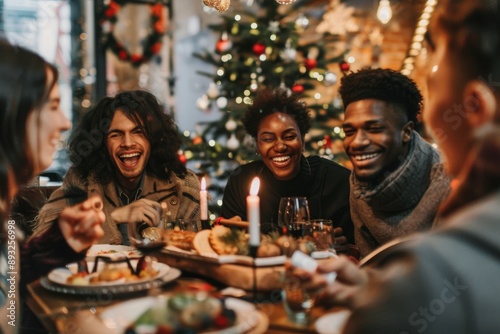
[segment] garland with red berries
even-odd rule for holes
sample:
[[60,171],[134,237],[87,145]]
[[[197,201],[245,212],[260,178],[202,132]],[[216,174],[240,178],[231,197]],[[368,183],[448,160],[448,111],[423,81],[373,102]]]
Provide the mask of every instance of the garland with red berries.
[[101,24],[104,33],[105,47],[110,49],[120,60],[130,62],[134,67],[138,67],[144,63],[148,62],[151,58],[160,52],[162,44],[162,37],[165,32],[165,17],[162,3],[158,1],[153,4],[149,5],[151,14],[151,22],[152,26],[151,33],[142,41],[143,53],[131,53],[126,49],[122,43],[117,40],[113,33],[115,23],[118,21],[117,14],[120,10],[122,6],[126,4],[128,0],[111,0],[109,4],[105,7]]

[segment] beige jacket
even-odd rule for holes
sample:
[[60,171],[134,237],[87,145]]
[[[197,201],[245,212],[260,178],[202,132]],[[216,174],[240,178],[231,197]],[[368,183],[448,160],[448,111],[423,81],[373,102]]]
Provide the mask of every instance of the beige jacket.
[[[70,169],[65,177],[63,184],[60,188],[54,191],[47,202],[40,211],[36,221],[36,226],[33,236],[39,235],[48,229],[64,208],[69,205],[68,197],[66,199],[64,190],[69,186],[76,186],[87,191],[88,196],[97,194],[103,199],[103,210],[106,216],[106,220],[102,226],[105,233],[98,243],[105,244],[122,244],[122,238],[119,230],[111,218],[111,214],[116,208],[121,206],[115,183],[113,182],[104,185],[98,183],[91,179],[87,180],[83,180]],[[182,179],[174,175],[168,180],[162,180],[146,174],[144,180],[140,197],[159,202],[167,201],[168,206],[172,219],[185,218],[199,218],[200,214],[199,205],[199,201],[200,183],[195,173],[189,170],[186,177]]]

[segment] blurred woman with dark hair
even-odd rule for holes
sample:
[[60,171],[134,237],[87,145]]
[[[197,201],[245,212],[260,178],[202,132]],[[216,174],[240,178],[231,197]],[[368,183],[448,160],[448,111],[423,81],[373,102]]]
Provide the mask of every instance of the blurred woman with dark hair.
[[[15,221],[8,219],[10,204],[20,187],[32,178],[50,166],[61,132],[70,129],[70,123],[60,108],[60,96],[57,83],[58,71],[38,55],[23,48],[15,46],[4,40],[0,40],[0,219],[1,223],[0,246],[0,295],[1,315],[0,330],[5,333],[13,333],[21,326],[19,321],[21,301],[14,296],[20,290],[12,285],[20,282],[17,276],[20,272],[22,284],[18,287],[24,290],[25,284],[47,273],[56,267],[84,258],[86,250],[104,234],[100,226],[104,219],[104,213],[98,208],[102,206],[101,198],[94,196],[75,206],[63,208],[60,216],[52,227],[37,237],[25,242]],[[18,265],[22,265],[22,271],[17,270]],[[8,318],[13,313],[15,318]]]

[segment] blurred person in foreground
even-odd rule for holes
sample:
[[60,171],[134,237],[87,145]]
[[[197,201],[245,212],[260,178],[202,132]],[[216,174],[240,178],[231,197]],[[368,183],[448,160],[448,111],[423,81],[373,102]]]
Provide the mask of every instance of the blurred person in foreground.
[[40,210],[34,235],[38,235],[50,227],[61,211],[72,199],[70,194],[65,193],[64,188],[76,187],[84,190],[85,195],[99,194],[103,199],[103,210],[106,215],[106,222],[102,225],[106,235],[98,241],[103,244],[129,244],[128,235],[128,223],[144,222],[150,226],[157,226],[163,213],[160,203],[165,202],[171,219],[186,218],[199,218],[199,198],[200,184],[197,176],[180,161],[178,153],[181,141],[175,124],[154,95],[146,91],[137,90],[122,92],[113,97],[105,97],[93,106],[89,112],[84,115],[69,139],[69,155],[73,164],[65,176],[62,187],[53,193],[45,206]]
[[429,99],[423,114],[425,122],[445,155],[445,169],[454,177],[451,194],[439,210],[445,219],[439,228],[430,233],[423,234],[379,254],[372,267],[360,269],[344,257],[336,261],[327,261],[319,266],[319,271],[337,271],[337,281],[328,287],[320,274],[310,275],[297,269],[293,272],[304,280],[304,288],[317,292],[318,303],[325,305],[345,305],[354,310],[343,332],[350,333],[496,333],[500,327],[500,319],[495,310],[500,307],[500,170],[500,25],[500,7],[498,1],[486,1],[444,0],[439,3],[431,22],[429,37],[430,50],[427,79]]
[[[304,157],[305,142],[304,138],[310,128],[310,117],[305,103],[285,89],[265,89],[260,92],[251,106],[249,106],[243,118],[243,122],[246,132],[255,139],[260,159],[241,166],[233,172],[229,179],[224,191],[221,215],[226,218],[237,217],[247,221],[246,201],[253,178],[257,176],[260,180],[259,196],[261,205],[260,212],[262,227],[272,229],[267,223],[277,226],[279,203],[281,197],[305,196],[308,200],[311,219],[320,218],[332,220],[333,226],[337,228],[338,243],[354,243],[353,227],[349,211],[349,170],[335,162],[316,156]],[[341,237],[342,232],[345,238]]]
[[10,204],[21,186],[50,166],[62,131],[68,130],[71,124],[60,108],[60,95],[58,85],[58,73],[55,67],[47,62],[38,55],[24,48],[12,45],[8,41],[0,39],[0,220],[1,224],[0,243],[0,302],[1,310],[0,333],[15,333],[21,329],[21,308],[22,300],[18,298],[18,292],[24,292],[26,284],[49,272],[53,269],[84,258],[86,250],[104,234],[101,225],[104,221],[101,199],[95,195],[77,205],[62,208],[59,217],[51,227],[37,237],[26,241],[15,221],[8,219]]
[[345,150],[354,168],[350,178],[350,209],[355,231],[355,240],[362,258],[378,247],[396,238],[406,236],[414,232],[429,230],[434,223],[439,205],[449,193],[449,185],[450,179],[443,169],[440,154],[414,130],[418,123],[417,116],[420,112],[422,97],[416,84],[408,77],[398,72],[388,69],[364,69],[342,78],[339,90],[343,100],[345,111],[343,126],[345,137],[343,142]]

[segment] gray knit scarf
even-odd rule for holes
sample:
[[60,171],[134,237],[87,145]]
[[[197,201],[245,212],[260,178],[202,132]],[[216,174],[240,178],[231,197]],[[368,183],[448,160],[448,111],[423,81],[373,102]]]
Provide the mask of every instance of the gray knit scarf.
[[448,195],[450,178],[444,173],[439,154],[433,147],[423,140],[417,132],[413,132],[408,156],[398,168],[380,182],[360,182],[351,172],[350,183],[350,210],[355,229],[355,240],[361,255],[363,257],[379,246],[395,238],[405,236],[414,232],[430,229],[435,219],[438,208],[443,199]]

